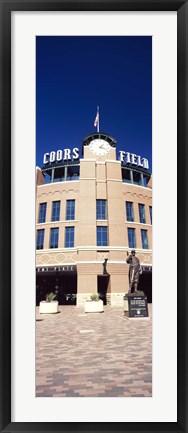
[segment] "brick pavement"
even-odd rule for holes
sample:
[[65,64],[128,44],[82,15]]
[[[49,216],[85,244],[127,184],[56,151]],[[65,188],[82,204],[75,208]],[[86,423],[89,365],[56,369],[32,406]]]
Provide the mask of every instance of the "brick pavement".
[[36,313],[36,397],[43,397],[152,397],[152,308],[149,304],[149,313],[150,319],[129,319],[124,317],[122,308],[104,306],[104,313],[84,313],[84,308],[73,306],[60,306],[60,313],[52,315],[39,314],[37,306]]

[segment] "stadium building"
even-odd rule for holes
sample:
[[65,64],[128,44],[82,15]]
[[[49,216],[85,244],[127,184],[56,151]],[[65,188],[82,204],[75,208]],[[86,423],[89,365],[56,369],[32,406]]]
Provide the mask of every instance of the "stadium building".
[[[141,264],[143,272],[140,277],[139,288],[147,294],[149,303],[152,301],[152,178],[149,169],[148,160],[144,157],[125,151],[120,151],[116,156],[116,140],[108,134],[96,132],[89,135],[83,140],[82,155],[79,155],[79,149],[63,149],[44,154],[43,168],[36,167],[36,302],[43,300],[48,292],[55,291],[60,304],[70,304],[81,305],[94,293],[98,293],[104,304],[115,306],[123,304],[123,296],[128,290],[128,273],[129,267],[126,263],[127,253],[134,248]],[[105,274],[104,272],[104,259],[108,259]]]

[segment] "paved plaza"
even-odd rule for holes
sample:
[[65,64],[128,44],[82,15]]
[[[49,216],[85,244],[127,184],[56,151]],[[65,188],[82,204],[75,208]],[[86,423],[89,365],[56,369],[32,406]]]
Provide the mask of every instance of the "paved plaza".
[[104,306],[104,313],[85,313],[84,308],[73,306],[59,306],[59,314],[39,314],[39,307],[36,308],[36,397],[152,397],[152,307],[150,303],[149,308],[149,319],[129,319],[124,316],[123,307]]

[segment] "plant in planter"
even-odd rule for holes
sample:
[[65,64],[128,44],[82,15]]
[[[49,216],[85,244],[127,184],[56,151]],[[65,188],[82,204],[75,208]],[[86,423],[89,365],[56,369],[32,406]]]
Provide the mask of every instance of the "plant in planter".
[[56,299],[56,294],[52,292],[51,292],[47,294],[46,297],[46,302],[50,302],[54,301],[55,297]]
[[99,297],[97,293],[95,293],[90,296],[90,300],[87,300],[85,303],[85,313],[90,312],[103,312],[104,310],[103,305],[103,301],[99,299]]
[[58,313],[58,302],[59,301],[55,300],[56,296],[56,294],[52,292],[51,292],[46,295],[46,299],[40,302],[39,307],[39,313],[42,314],[51,314]]
[[95,293],[90,296],[90,297],[92,301],[98,301],[99,299],[99,297],[97,293]]

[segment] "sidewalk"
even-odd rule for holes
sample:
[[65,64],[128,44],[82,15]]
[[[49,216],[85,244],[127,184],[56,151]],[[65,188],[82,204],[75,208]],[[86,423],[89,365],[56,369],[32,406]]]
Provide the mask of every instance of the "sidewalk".
[[36,308],[36,397],[143,397],[152,397],[152,307],[149,303],[149,313],[150,319],[126,319],[123,314],[123,309],[109,306],[104,306],[104,313],[84,313],[84,308],[79,308],[75,306],[60,306],[60,313],[52,315],[39,314],[39,307]]

